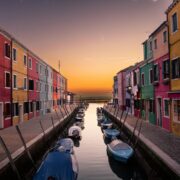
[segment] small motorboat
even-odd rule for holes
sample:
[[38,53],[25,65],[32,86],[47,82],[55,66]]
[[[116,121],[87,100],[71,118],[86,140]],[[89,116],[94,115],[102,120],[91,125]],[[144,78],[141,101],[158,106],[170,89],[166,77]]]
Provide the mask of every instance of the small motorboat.
[[73,124],[76,126],[78,126],[82,129],[84,129],[84,122],[78,121]]
[[120,135],[120,132],[116,129],[104,129],[103,132],[105,136],[106,137],[111,139]]
[[110,128],[112,127],[113,123],[112,122],[108,120],[104,120],[101,124],[101,126],[103,129]]
[[70,127],[68,131],[68,136],[72,138],[81,138],[81,128],[78,126],[74,125]]
[[84,113],[85,112],[84,108],[82,108],[78,110],[78,113]]
[[76,114],[75,120],[78,121],[84,121],[84,118],[77,115]]
[[[67,147],[72,143],[70,143],[71,141],[67,138],[63,140],[62,141],[57,143],[55,148],[50,151],[45,157],[36,173],[35,174],[33,178],[33,180],[68,180],[77,180],[78,173],[79,169],[78,165],[77,160],[74,153],[72,154],[69,150],[67,151],[65,146],[63,146],[67,143],[68,144]],[[58,143],[60,143],[59,145],[58,147]],[[69,146],[68,150],[70,148]]]
[[65,138],[61,139],[56,142],[55,149],[59,149],[57,148],[62,147],[60,148],[64,147],[62,148],[67,152],[73,153],[74,142],[73,142],[71,138]]
[[120,161],[126,163],[127,163],[128,160],[132,157],[134,152],[133,150],[128,144],[116,139],[115,138],[112,142],[107,145],[107,148],[110,153],[115,160]]
[[85,115],[85,113],[79,113],[75,116],[84,117]]

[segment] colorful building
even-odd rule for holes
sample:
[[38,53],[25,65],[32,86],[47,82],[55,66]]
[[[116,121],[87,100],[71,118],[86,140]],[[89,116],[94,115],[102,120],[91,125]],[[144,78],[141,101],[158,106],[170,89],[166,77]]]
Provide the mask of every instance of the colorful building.
[[118,80],[117,76],[118,75],[114,76],[113,81],[114,82],[113,85],[113,104],[118,105]]
[[167,22],[165,21],[151,34],[152,38],[153,46],[153,57],[154,61],[153,70],[153,78],[154,90],[155,100],[156,118],[156,122],[158,126],[162,127],[167,130],[170,131],[170,100],[168,96],[168,93],[170,89],[169,83],[170,79],[170,62],[169,58],[168,39],[168,29]]
[[141,117],[145,120],[149,121],[151,123],[156,124],[155,111],[154,95],[153,76],[153,61],[152,63],[153,57],[153,52],[152,41],[152,37],[148,37],[150,38],[143,43],[144,51],[144,63],[140,66],[140,70],[141,88]]
[[12,69],[11,51],[12,47],[11,43],[11,39],[7,33],[1,30],[0,31],[0,129],[8,127],[12,125],[12,113],[11,109],[12,99]]
[[58,73],[54,68],[53,70],[53,108],[56,109],[57,107],[58,93],[58,86],[57,88],[58,80]]
[[28,62],[28,67],[27,71],[28,81],[28,93],[29,111],[29,119],[33,118],[34,117],[39,116],[39,111],[38,107],[37,103],[38,104],[40,100],[39,85],[39,70],[38,57],[35,56],[32,52],[28,51],[28,58],[27,56]]
[[132,105],[132,115],[136,116],[137,118],[140,114],[140,97],[141,99],[140,92],[140,65],[144,64],[143,63],[143,61],[142,61],[138,63],[134,65],[134,66],[131,71],[131,79],[132,95],[133,102]]
[[28,83],[27,70],[28,66],[27,49],[20,43],[17,40],[13,39],[12,42],[12,100],[13,104],[12,107],[13,115],[12,122],[13,120],[13,125],[15,125],[21,122],[29,120],[28,119],[29,108],[28,95]]
[[170,89],[169,96],[171,99],[170,103],[171,109],[171,128],[173,133],[179,135],[180,135],[180,0],[174,0],[172,4],[171,4],[166,12],[167,13],[167,17],[169,30],[169,43],[170,63],[171,72],[170,76]]

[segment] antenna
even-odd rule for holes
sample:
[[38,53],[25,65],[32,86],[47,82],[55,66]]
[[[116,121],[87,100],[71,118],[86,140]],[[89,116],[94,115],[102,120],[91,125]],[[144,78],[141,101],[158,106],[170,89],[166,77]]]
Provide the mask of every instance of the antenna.
[[60,74],[60,59],[58,63],[59,72]]

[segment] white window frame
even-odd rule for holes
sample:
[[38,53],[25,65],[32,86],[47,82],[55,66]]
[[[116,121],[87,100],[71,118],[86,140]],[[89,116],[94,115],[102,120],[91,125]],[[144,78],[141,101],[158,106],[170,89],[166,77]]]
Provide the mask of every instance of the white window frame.
[[152,80],[152,84],[150,80],[151,79],[151,75],[150,72],[151,70],[153,75],[153,69],[151,67],[149,70],[149,85],[152,85],[153,83],[153,78]]
[[[23,56],[23,63],[26,68],[27,66],[27,62],[28,64],[27,59],[27,55],[25,53]],[[26,64],[24,64],[24,57],[26,57]]]
[[[17,85],[17,74],[13,74],[13,89],[17,89],[18,88]],[[14,87],[14,76],[16,76],[16,87]]]
[[[170,99],[168,98],[163,98],[163,109],[164,113],[163,113],[165,118],[169,118],[170,116]],[[169,101],[168,108],[168,109],[169,113],[168,111],[169,116],[165,115],[165,101]]]
[[[12,58],[13,58],[13,62],[16,63],[17,61],[17,49],[13,47]],[[16,59],[14,56],[14,49],[16,52]]]
[[[5,51],[5,44],[8,44],[10,47],[10,43],[6,41],[4,43],[4,57],[9,60],[10,60],[10,57],[7,57]],[[11,57],[11,53],[10,51],[10,55]]]
[[[23,88],[26,92],[27,90],[27,77],[24,77],[23,86]],[[25,88],[24,84],[25,86],[25,78],[26,80],[26,88]]]
[[180,121],[178,121],[174,120],[174,101],[180,100],[178,99],[172,99],[172,116],[173,122],[180,124]]
[[6,89],[10,89],[11,87],[11,81],[10,83],[10,87],[7,87],[6,84],[6,74],[9,74],[11,78],[11,73],[8,71],[3,72],[5,73],[5,87]]
[[[32,70],[32,58],[29,57],[28,60],[28,68]],[[30,61],[31,66],[30,68],[29,63]]]
[[[18,103],[19,104],[17,101],[12,103],[13,104],[13,112],[16,111],[14,110],[14,104]],[[16,115],[14,116],[14,114],[13,114],[13,117],[20,117]],[[18,107],[18,108],[20,108]],[[19,106],[19,105],[18,105]]]

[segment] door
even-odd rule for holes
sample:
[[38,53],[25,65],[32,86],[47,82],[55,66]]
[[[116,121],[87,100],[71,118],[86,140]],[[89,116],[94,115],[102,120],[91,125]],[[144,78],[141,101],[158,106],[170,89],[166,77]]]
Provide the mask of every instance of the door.
[[4,128],[4,123],[3,110],[3,103],[0,103],[0,128]]
[[162,126],[162,99],[161,98],[157,98],[157,120],[158,126]]
[[150,109],[149,101],[147,100],[145,100],[145,104],[146,108],[145,106],[146,110],[145,114],[146,112],[146,121],[150,120],[149,119],[149,107]]
[[33,102],[33,114],[35,118],[36,116],[36,102]]
[[19,106],[19,121],[22,122],[23,122],[23,105],[21,103]]

